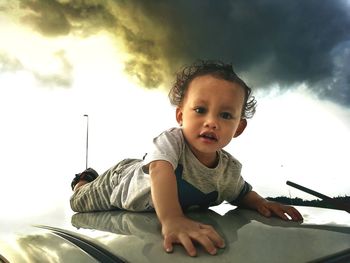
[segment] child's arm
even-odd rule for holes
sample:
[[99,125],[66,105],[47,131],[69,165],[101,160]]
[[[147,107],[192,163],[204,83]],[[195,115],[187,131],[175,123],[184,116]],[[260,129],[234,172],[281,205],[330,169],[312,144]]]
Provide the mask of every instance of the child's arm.
[[216,247],[224,248],[224,241],[214,229],[209,225],[202,224],[186,217],[183,213],[179,202],[177,188],[176,177],[172,165],[166,161],[155,161],[150,164],[149,168],[151,179],[151,184],[152,198],[156,212],[162,226],[162,232],[164,239],[164,249],[168,252],[172,252],[174,243],[182,244],[190,256],[196,256],[196,250],[192,241],[195,241],[199,243],[211,254],[216,254],[217,250]]
[[290,218],[294,221],[298,221],[303,220],[303,218],[301,214],[300,214],[298,210],[291,206],[285,205],[275,202],[269,201],[259,195],[255,192],[251,191],[245,195],[239,204],[239,206],[244,206],[253,209],[257,210],[259,213],[267,217],[269,217],[273,214],[285,220],[289,220],[289,219],[286,215],[286,214],[290,216]]

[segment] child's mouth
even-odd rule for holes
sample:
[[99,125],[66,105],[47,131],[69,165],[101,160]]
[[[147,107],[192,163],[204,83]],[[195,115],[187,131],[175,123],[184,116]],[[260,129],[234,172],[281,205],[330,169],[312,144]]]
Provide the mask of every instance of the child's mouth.
[[204,138],[204,139],[212,141],[216,141],[218,140],[216,135],[213,133],[203,133],[199,135],[200,138]]

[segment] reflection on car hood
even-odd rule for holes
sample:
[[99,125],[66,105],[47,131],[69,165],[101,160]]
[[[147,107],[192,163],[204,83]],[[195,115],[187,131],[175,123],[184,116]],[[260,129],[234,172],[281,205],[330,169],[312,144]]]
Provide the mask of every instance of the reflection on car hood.
[[[79,213],[72,216],[71,221],[60,225],[40,225],[32,226],[21,232],[17,229],[13,229],[13,234],[1,237],[0,244],[0,262],[124,262],[193,262],[193,258],[188,257],[182,247],[177,246],[172,254],[164,253],[162,246],[162,238],[160,234],[160,226],[155,213],[136,213],[121,211],[111,211],[94,213]],[[340,262],[345,259],[350,260],[350,214],[342,211],[318,208],[298,207],[305,219],[302,223],[284,221],[277,218],[266,218],[253,211],[236,208],[227,204],[215,207],[215,211],[223,210],[228,211],[221,215],[211,210],[203,212],[192,212],[187,215],[194,219],[213,226],[225,239],[227,248],[219,250],[218,255],[212,256],[205,253],[202,248],[198,247],[198,256],[202,262],[320,262],[326,262],[330,259]]]

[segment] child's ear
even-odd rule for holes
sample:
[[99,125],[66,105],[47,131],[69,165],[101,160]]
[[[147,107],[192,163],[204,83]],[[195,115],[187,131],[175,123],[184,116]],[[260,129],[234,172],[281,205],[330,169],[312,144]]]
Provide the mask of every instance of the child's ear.
[[233,138],[237,137],[242,134],[245,129],[247,126],[247,120],[245,119],[241,119],[238,127],[233,137],[235,137]]
[[182,125],[183,119],[182,115],[183,117],[183,113],[181,107],[177,107],[176,110],[176,120],[181,127]]

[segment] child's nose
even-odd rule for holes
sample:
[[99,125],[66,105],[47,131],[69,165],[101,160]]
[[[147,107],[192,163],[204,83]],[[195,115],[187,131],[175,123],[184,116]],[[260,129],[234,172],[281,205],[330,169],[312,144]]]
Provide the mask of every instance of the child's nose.
[[211,116],[208,116],[205,121],[204,126],[207,128],[213,129],[217,129],[218,127],[218,123],[216,118]]

